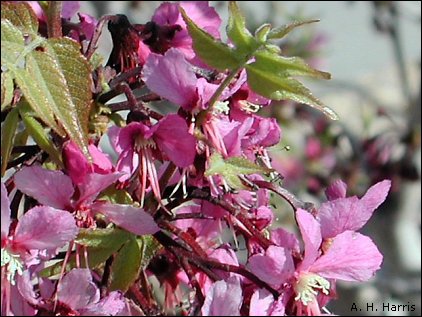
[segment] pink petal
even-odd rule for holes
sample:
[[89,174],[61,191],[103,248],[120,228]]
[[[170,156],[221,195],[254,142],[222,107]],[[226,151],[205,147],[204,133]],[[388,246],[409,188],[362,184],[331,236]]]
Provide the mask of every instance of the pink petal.
[[282,296],[280,296],[278,300],[274,299],[273,295],[264,289],[260,289],[255,291],[251,298],[249,316],[285,316],[285,306],[282,300]]
[[63,3],[61,16],[65,19],[71,19],[76,13],[79,9],[80,8],[79,1],[64,1]]
[[189,64],[182,53],[176,49],[169,49],[164,56],[154,54],[150,54],[143,69],[143,79],[150,90],[164,98],[188,110],[190,110],[197,101],[196,88],[197,79]]
[[340,198],[346,198],[347,184],[345,183],[341,180],[336,180],[326,189],[325,193],[327,197],[328,200],[334,200]]
[[90,304],[97,303],[100,298],[99,290],[92,280],[92,276],[89,269],[73,269],[63,277],[57,288],[57,296],[59,301],[63,303],[68,305],[71,309],[76,310],[82,309]]
[[123,205],[98,202],[92,205],[92,210],[96,212],[100,213],[106,216],[110,221],[123,228],[137,235],[153,234],[160,230],[159,229],[152,216],[146,213],[143,209],[130,206],[131,205]]
[[288,232],[282,228],[278,228],[270,231],[271,237],[271,241],[273,241],[277,246],[291,250],[294,252],[299,253],[300,251],[299,242],[295,235],[292,233]]
[[270,308],[274,301],[274,297],[271,293],[264,289],[259,289],[254,292],[254,293],[251,298],[249,314],[251,316],[269,316],[269,312]]
[[117,160],[116,170],[124,174],[119,178],[119,182],[123,182],[129,179],[132,174],[133,176],[133,174],[139,165],[139,154],[134,151],[130,149],[130,150],[122,152],[119,157],[118,162]]
[[111,172],[113,168],[112,162],[111,161],[108,155],[101,151],[101,149],[96,146],[92,144],[91,143],[88,147],[90,153],[93,161],[94,171],[94,172],[98,173],[102,173],[102,174]]
[[239,280],[235,277],[230,277],[227,281],[221,280],[214,283],[209,290],[206,295],[205,301],[201,310],[203,316],[240,316],[240,309],[242,302],[243,298],[242,293],[242,289]]
[[34,198],[41,204],[60,209],[65,209],[69,208],[71,196],[72,198],[74,191],[71,179],[60,171],[47,170],[39,166],[33,166],[29,167],[25,167],[15,175],[15,183],[17,188],[25,194]]
[[[213,250],[209,255],[209,258],[214,259],[221,263],[226,264],[238,266],[239,265],[238,260],[236,254],[233,250],[229,245],[223,245],[217,249]],[[225,280],[229,278],[231,276],[236,276],[242,280],[242,277],[236,274],[232,273],[224,272],[220,270],[215,270],[215,273],[223,279]]]
[[121,293],[117,291],[112,291],[109,295],[102,299],[97,303],[92,304],[81,310],[80,309],[81,316],[116,316],[125,309],[125,303],[124,298]]
[[220,34],[219,30],[221,23],[221,19],[219,15],[213,7],[210,7],[208,1],[183,1],[179,4],[185,11],[190,18],[202,29],[216,38],[220,38]]
[[160,5],[156,10],[152,18],[152,21],[160,25],[172,25],[177,23],[180,15],[178,4],[174,3],[165,2]]
[[361,199],[362,204],[364,205],[367,210],[367,212],[371,214],[368,218],[368,220],[374,211],[385,201],[385,200],[391,187],[391,181],[389,180],[385,180],[380,182],[379,182],[371,187],[370,187],[366,193]]
[[80,22],[80,28],[87,40],[91,40],[95,30],[97,24],[97,20],[93,17],[87,14],[78,13]]
[[289,251],[283,248],[275,246],[271,246],[266,250],[265,255],[260,254],[254,255],[250,257],[247,265],[248,269],[252,271],[256,275],[263,281],[267,283],[276,288],[280,287],[289,277],[291,277],[294,271],[294,267],[293,260]]
[[[9,316],[34,316],[37,314],[37,310],[32,307],[28,302],[21,294],[19,290],[17,285],[13,286],[12,284],[10,291],[10,312]],[[3,304],[3,298],[2,300],[2,316],[6,316],[7,315],[3,313],[3,309],[5,309],[6,304]],[[21,278],[18,275],[17,279]],[[3,283],[2,285],[2,292],[3,290]]]
[[79,184],[83,182],[85,177],[88,173],[92,171],[92,168],[87,159],[77,145],[73,142],[68,142],[63,148],[63,157],[67,172],[71,179],[74,184]]
[[99,193],[117,181],[122,175],[121,173],[103,174],[105,175],[92,173],[86,175],[83,183],[78,186],[81,195],[78,200],[77,205],[82,204],[90,204],[95,200]]
[[193,163],[196,153],[196,138],[188,132],[188,127],[184,119],[177,115],[171,114],[160,120],[154,127],[155,130],[154,135],[154,139],[159,147],[168,157],[173,163],[179,167],[187,167]]
[[1,189],[1,241],[3,242],[7,237],[8,236],[11,219],[10,218],[11,212],[9,207],[10,203],[8,196],[7,190],[2,181],[0,185]]
[[309,271],[315,272],[324,277],[349,281],[368,281],[380,267],[383,257],[371,239],[361,234],[351,231],[347,231],[340,234],[334,238],[327,252],[317,260],[316,260]]
[[28,270],[25,270],[21,276],[19,275],[16,276],[17,284],[16,284],[20,294],[28,303],[32,305],[36,305],[39,304],[34,288],[33,284],[31,282],[30,274]]
[[15,245],[28,250],[37,249],[35,250],[54,249],[64,246],[68,242],[74,239],[78,232],[78,228],[73,217],[69,212],[61,210],[57,210],[50,207],[39,206],[33,208],[21,217],[16,228],[14,242]]
[[304,244],[305,250],[304,258],[300,266],[300,270],[307,270],[309,266],[313,264],[320,252],[318,251],[322,241],[320,224],[317,221],[310,213],[299,208],[296,212],[296,217]]
[[319,210],[319,217],[321,225],[321,230],[323,238],[331,238],[347,230],[356,231],[363,227],[373,213],[368,211],[363,205],[361,201],[355,196],[352,197],[342,198],[327,202],[322,204]]

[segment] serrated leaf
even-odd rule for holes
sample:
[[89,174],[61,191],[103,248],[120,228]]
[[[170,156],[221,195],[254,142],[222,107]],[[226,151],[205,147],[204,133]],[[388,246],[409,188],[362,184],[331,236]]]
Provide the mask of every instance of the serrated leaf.
[[13,99],[14,93],[14,86],[13,81],[11,77],[10,72],[2,72],[1,75],[1,111],[2,111],[7,108],[6,107],[10,105]]
[[13,108],[8,114],[3,124],[1,132],[1,176],[4,176],[5,170],[6,172],[8,162],[12,151],[15,134],[19,120],[19,113],[17,108]]
[[151,260],[162,247],[162,245],[151,235],[144,235],[142,236],[138,236],[137,239],[141,249],[141,253],[142,257],[141,262],[141,267],[144,269],[148,266]]
[[229,18],[226,30],[228,38],[234,43],[236,47],[236,51],[243,55],[247,56],[252,53],[258,48],[259,44],[246,27],[245,19],[240,10],[236,2],[237,1],[229,1]]
[[204,62],[210,66],[216,68],[217,70],[224,71],[227,69],[233,70],[238,68],[242,62],[237,59],[237,53],[226,44],[216,39],[196,25],[187,15],[183,8],[180,8],[181,13],[186,24],[190,35],[192,38],[194,51],[201,59]]
[[23,32],[31,34],[36,34],[38,30],[38,19],[36,15],[29,4],[24,2],[1,2],[1,19],[4,20],[4,19],[8,20],[17,27]]
[[113,248],[121,246],[125,241],[127,241],[132,234],[124,230],[116,228],[107,228],[105,229],[81,229],[75,241],[79,244],[89,247],[100,248]]
[[[46,48],[46,53],[51,54],[58,63],[59,67],[65,78],[72,100],[77,112],[80,126],[82,129],[85,140],[88,134],[88,124],[90,111],[92,103],[92,95],[91,90],[92,82],[90,65],[80,52],[79,44],[68,38],[63,38],[57,39],[48,39],[48,45]],[[83,150],[83,144],[79,144],[81,147]]]
[[141,268],[141,262],[142,256],[140,247],[136,239],[133,237],[132,239],[128,240],[125,244],[119,251],[115,257],[111,267],[111,273],[110,280],[111,278],[110,289],[112,291],[119,290],[125,293],[133,283],[134,283],[138,276]]
[[302,76],[318,78],[323,79],[329,79],[332,77],[329,73],[317,70],[309,66],[305,61],[298,57],[284,57],[273,53],[269,51],[260,51],[255,54],[255,61],[252,65],[257,68],[263,71],[270,72],[277,75],[286,77],[287,76]]
[[247,188],[242,182],[239,177],[241,175],[247,175],[257,173],[267,173],[272,171],[265,167],[260,166],[252,162],[245,158],[241,157],[232,157],[225,160],[219,153],[214,153],[210,159],[210,165],[208,169],[205,173],[205,176],[219,175],[223,177],[231,188],[236,189],[245,189]]
[[29,104],[25,101],[20,101],[19,106],[20,114],[23,122],[25,126],[27,132],[32,138],[39,147],[43,150],[49,154],[51,160],[60,167],[63,167],[63,165],[60,152],[55,146],[49,137],[43,126],[33,117]]
[[280,76],[269,71],[261,69],[254,64],[246,65],[247,75],[247,81],[250,88],[255,92],[267,98],[274,100],[291,100],[300,103],[306,104],[322,112],[333,120],[337,120],[338,118],[337,114],[331,109],[323,104],[320,100],[313,96],[311,92],[299,82],[293,78]]
[[297,27],[308,24],[312,23],[319,22],[319,20],[309,20],[307,21],[295,21],[289,24],[279,27],[275,28],[270,31],[268,35],[268,39],[281,39],[290,32]]

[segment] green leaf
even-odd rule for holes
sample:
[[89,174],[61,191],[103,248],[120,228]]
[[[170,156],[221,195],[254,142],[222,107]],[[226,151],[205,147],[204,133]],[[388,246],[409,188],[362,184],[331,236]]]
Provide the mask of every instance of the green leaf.
[[237,1],[229,1],[229,18],[226,30],[228,38],[234,43],[236,47],[236,51],[243,55],[247,56],[255,51],[259,46],[259,44],[246,27],[245,19],[240,10],[236,2]]
[[11,77],[10,72],[2,72],[1,75],[1,111],[2,111],[11,104],[14,94],[14,86],[13,81]]
[[81,229],[75,241],[78,244],[90,247],[101,248],[106,248],[106,249],[119,247],[126,241],[127,241],[132,234],[124,230],[116,228],[108,228],[104,229]]
[[5,170],[6,172],[8,162],[12,151],[15,134],[19,120],[19,113],[17,108],[13,108],[8,114],[3,124],[1,132],[1,176],[4,176]]
[[8,20],[17,27],[23,32],[31,34],[36,34],[38,30],[38,19],[36,15],[29,4],[24,2],[1,2],[1,20]]
[[101,197],[100,195],[99,200],[106,200],[114,204],[122,204],[131,205],[133,204],[133,200],[128,192],[124,190],[122,190],[116,189],[113,185],[102,192]]
[[[107,259],[118,251],[129,239],[133,239],[134,235],[120,229],[109,228],[105,229],[81,229],[75,242],[79,244],[87,247],[88,266],[92,269],[104,263]],[[59,274],[63,264],[63,260],[42,270],[39,274],[43,277],[50,277]],[[70,258],[66,266],[66,272],[76,267],[79,261],[85,268],[85,260],[78,259],[78,262],[74,253]]]
[[280,76],[269,71],[260,69],[256,64],[251,64],[246,66],[249,87],[257,93],[267,98],[274,100],[291,100],[300,103],[306,104],[322,112],[333,120],[337,120],[338,118],[337,114],[331,109],[323,104],[320,100],[313,96],[311,92],[299,82],[292,78]]
[[268,173],[272,170],[258,165],[252,162],[245,158],[241,157],[232,157],[225,160],[219,153],[214,153],[210,159],[210,165],[208,169],[205,173],[205,176],[219,175],[223,177],[231,188],[236,189],[248,189],[242,182],[239,177],[239,175],[247,175],[257,173]]
[[19,107],[21,117],[24,124],[27,132],[41,149],[48,153],[52,161],[60,167],[63,167],[63,164],[60,151],[58,150],[50,139],[48,134],[40,123],[34,117],[31,112],[32,112],[29,105],[24,99],[24,101],[20,100]]
[[298,57],[291,57],[289,58],[277,55],[269,51],[263,51],[256,52],[255,57],[255,61],[252,65],[257,68],[263,71],[270,72],[276,74],[280,76],[304,76],[325,79],[329,79],[332,77],[329,73],[316,70],[305,63],[305,61]]
[[141,250],[142,259],[141,260],[141,267],[144,269],[148,266],[151,260],[162,247],[162,245],[151,235],[145,235],[137,237],[137,240],[140,246]]
[[282,38],[289,33],[294,29],[297,27],[308,24],[312,23],[319,22],[319,20],[310,20],[306,21],[296,21],[286,25],[272,29],[269,33],[268,35],[268,39],[280,39]]
[[[79,120],[79,125],[82,129],[84,139],[87,139],[88,131],[88,124],[90,111],[92,103],[92,94],[91,90],[92,82],[90,64],[80,52],[79,44],[68,38],[63,38],[57,39],[48,39],[48,45],[45,52],[52,55],[57,62],[61,71],[65,77],[68,89]],[[79,145],[83,150],[85,144],[82,140],[75,140]]]
[[255,32],[255,37],[258,42],[264,44],[267,42],[267,38],[269,33],[271,29],[271,25],[266,23],[266,24],[261,25]]
[[216,68],[217,70],[224,71],[228,69],[234,70],[240,66],[242,62],[238,60],[236,51],[232,49],[226,44],[216,39],[200,28],[189,18],[184,10],[180,8],[181,13],[186,24],[190,35],[193,41],[193,47],[195,52],[202,60],[204,62],[210,66]]
[[141,268],[141,260],[142,256],[140,247],[135,237],[129,240],[125,244],[119,251],[115,257],[111,267],[111,277],[110,290],[112,291],[119,290],[125,293],[133,283],[134,283],[138,276]]

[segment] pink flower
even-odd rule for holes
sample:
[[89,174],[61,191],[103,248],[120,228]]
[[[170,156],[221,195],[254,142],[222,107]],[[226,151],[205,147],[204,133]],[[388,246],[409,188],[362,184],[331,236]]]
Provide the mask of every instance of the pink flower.
[[28,274],[27,268],[49,259],[56,253],[57,249],[62,247],[75,238],[78,232],[78,228],[73,217],[66,211],[44,206],[38,206],[31,209],[22,216],[17,223],[10,220],[10,213],[9,200],[5,186],[1,182],[1,274],[2,278],[1,283],[2,315],[9,315],[12,311],[14,315],[35,313],[35,310],[23,299],[21,294],[24,290],[24,273]]
[[125,302],[121,293],[116,291],[112,292],[107,296],[101,299],[99,290],[95,283],[92,280],[92,275],[88,269],[73,269],[63,277],[57,288],[57,294],[58,306],[55,312],[56,313],[60,314],[60,312],[68,313],[72,311],[82,316],[117,316],[125,307]]
[[236,277],[231,277],[225,281],[221,280],[214,283],[209,290],[206,295],[205,301],[201,310],[203,316],[240,316],[240,308],[243,300],[242,291],[239,279]]
[[15,183],[17,188],[27,195],[36,199],[39,203],[59,209],[69,210],[73,212],[78,221],[78,225],[84,227],[90,227],[95,225],[93,218],[96,213],[101,213],[114,223],[119,226],[138,235],[153,234],[159,230],[152,217],[142,209],[127,205],[112,204],[107,202],[95,201],[99,193],[115,182],[122,175],[118,173],[104,174],[91,173],[86,175],[84,182],[78,185],[75,190],[70,177],[59,171],[46,170],[39,166],[32,166],[24,168],[15,175]]
[[164,56],[156,54],[150,54],[143,69],[143,79],[149,89],[153,92],[183,108],[187,111],[200,110],[207,108],[207,103],[218,86],[207,82],[204,78],[197,79],[195,74],[192,69],[192,65],[188,62],[180,50],[172,48],[166,52]]
[[2,203],[1,214],[1,237],[2,259],[2,272],[4,268],[8,273],[10,281],[12,281],[15,273],[21,274],[24,268],[38,263],[51,257],[55,252],[55,250],[65,245],[76,237],[78,230],[73,217],[66,211],[44,206],[38,206],[31,209],[20,218],[16,226],[11,226],[9,202],[5,186],[1,182],[1,199]]
[[345,198],[347,186],[344,182],[340,181],[335,182],[326,190],[326,194],[329,201],[322,204],[319,210],[318,216],[320,220],[322,235],[324,239],[333,237],[347,230],[356,231],[362,228],[370,218],[375,210],[382,204],[386,198],[391,186],[391,181],[385,180],[376,184],[369,188],[366,194],[360,199],[355,196]]
[[192,39],[189,34],[185,23],[179,11],[179,6],[183,8],[187,14],[198,26],[217,38],[220,37],[219,29],[221,24],[221,20],[214,8],[210,7],[207,1],[190,1],[192,2],[168,3],[168,2],[161,4],[152,18],[152,21],[161,26],[173,26],[177,25],[181,27],[181,30],[176,33],[170,42],[170,46],[178,49],[182,51],[185,57],[189,60],[194,58],[195,54],[192,48]]
[[250,316],[285,316],[285,304],[283,301],[283,295],[280,295],[279,299],[275,301],[273,295],[265,289],[257,289],[253,294],[251,298],[249,313]]
[[[345,231],[328,241],[323,240],[321,232],[321,225],[311,214],[306,211],[299,209],[296,213],[296,217],[304,244],[304,255],[301,261],[295,265],[292,257],[291,250],[277,246],[271,246],[266,250],[264,255],[260,254],[252,256],[249,260],[248,267],[260,278],[276,288],[281,288],[285,285],[291,285],[294,298],[294,309],[296,314],[315,315],[320,314],[320,303],[327,296],[332,296],[332,279],[339,279],[347,281],[368,281],[380,267],[382,256],[370,238],[352,231]],[[289,244],[293,246],[298,243]]]
[[176,166],[184,168],[187,167],[193,163],[196,153],[196,139],[188,131],[187,123],[178,115],[172,114],[167,116],[151,127],[139,122],[133,122],[121,129],[115,129],[110,131],[110,138],[114,147],[119,155],[116,169],[125,173],[119,180],[124,181],[131,177],[137,168],[140,167],[139,171],[141,180],[142,202],[147,186],[147,180],[149,180],[154,195],[161,200],[161,197],[156,169],[154,163],[154,159],[171,160]]
[[87,147],[92,158],[92,162],[91,164],[79,148],[73,141],[69,141],[63,148],[63,152],[64,162],[68,173],[74,184],[80,184],[84,182],[85,178],[88,174],[94,173],[101,174],[110,174],[113,170],[113,166],[107,154],[105,154],[98,148],[95,145],[91,144]]

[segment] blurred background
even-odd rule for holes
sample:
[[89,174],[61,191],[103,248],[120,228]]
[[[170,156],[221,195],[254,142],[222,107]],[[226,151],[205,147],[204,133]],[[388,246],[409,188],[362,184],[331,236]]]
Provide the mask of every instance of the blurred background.
[[[421,64],[421,1],[322,1],[317,3],[312,1],[274,1],[256,2],[240,2],[251,30],[266,22],[278,26],[294,20],[320,19],[320,23],[308,25],[296,30],[280,43],[285,56],[301,56],[314,67],[332,73],[333,79],[327,82],[306,82],[313,92],[340,115],[340,121],[332,122],[310,108],[283,102],[263,110],[265,114],[278,118],[283,133],[282,142],[271,151],[274,166],[285,176],[284,186],[304,200],[323,201],[325,187],[338,177],[348,183],[348,194],[362,196],[372,184],[387,178],[393,181],[392,193],[362,231],[374,239],[384,255],[383,267],[376,277],[366,284],[338,284],[339,299],[328,306],[331,311],[340,315],[388,315],[421,316]],[[161,1],[84,1],[81,10],[97,18],[105,14],[126,14],[132,23],[147,23]],[[278,222],[287,225],[293,219],[280,202],[276,201]],[[111,49],[111,36],[105,31],[101,39],[101,52],[107,59]],[[224,26],[227,19],[227,1],[211,1],[221,15]],[[395,312],[393,309],[382,311],[382,305],[415,305],[415,311],[405,308]],[[367,304],[374,303],[374,312],[366,310]],[[350,311],[354,302],[362,311]]]

